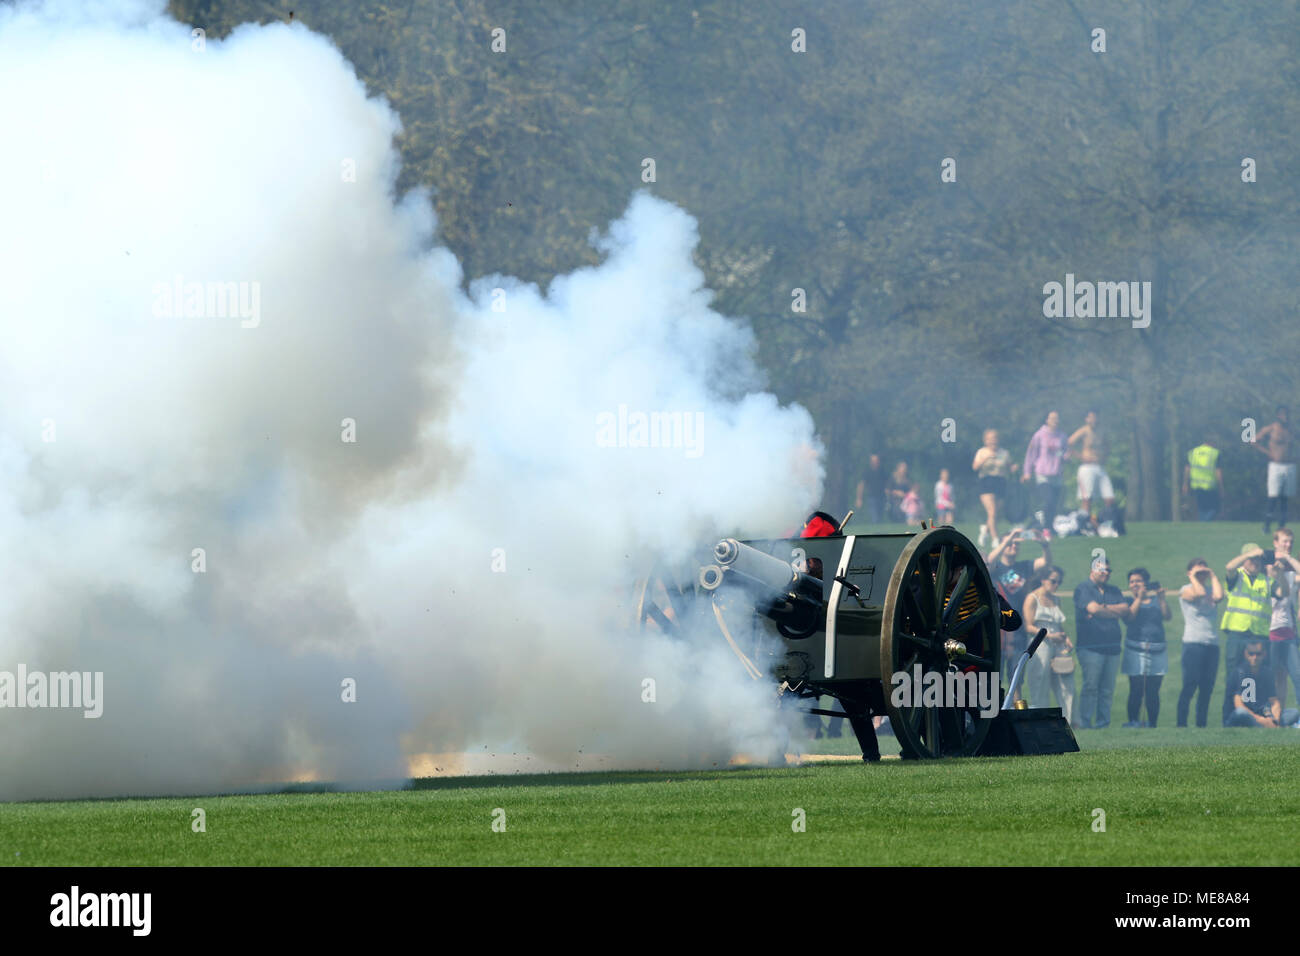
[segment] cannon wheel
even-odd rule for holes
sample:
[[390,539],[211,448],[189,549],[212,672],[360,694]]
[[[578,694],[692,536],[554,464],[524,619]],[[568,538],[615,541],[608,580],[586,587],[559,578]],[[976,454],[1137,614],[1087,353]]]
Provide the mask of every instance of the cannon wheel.
[[[761,637],[758,631],[752,632],[752,640],[746,640],[747,631],[735,636],[728,625],[723,609],[726,603],[698,586],[699,565],[658,563],[646,577],[637,581],[634,592],[635,627],[638,634],[656,631],[675,637],[683,637],[683,628],[692,620],[698,627],[705,618],[716,619],[716,624],[707,625],[710,630],[719,630],[750,677],[756,680],[763,676],[762,664],[754,662],[761,657]],[[752,610],[747,612],[743,620],[750,620]]]
[[695,610],[699,590],[695,578],[694,568],[690,564],[674,565],[658,562],[645,578],[637,582],[633,596],[637,631],[657,630],[672,636],[681,636],[681,626]]
[[[973,756],[980,748],[993,720],[981,715],[979,705],[962,707],[930,706],[894,707],[890,675],[902,671],[911,675],[919,662],[924,672],[947,673],[950,661],[944,642],[957,641],[966,645],[966,652],[951,658],[957,669],[991,673],[994,688],[1000,671],[999,603],[985,564],[975,545],[951,527],[940,527],[918,532],[902,551],[892,573],[882,612],[880,649],[883,690],[892,725],[905,757]],[[990,678],[976,676],[982,687]]]

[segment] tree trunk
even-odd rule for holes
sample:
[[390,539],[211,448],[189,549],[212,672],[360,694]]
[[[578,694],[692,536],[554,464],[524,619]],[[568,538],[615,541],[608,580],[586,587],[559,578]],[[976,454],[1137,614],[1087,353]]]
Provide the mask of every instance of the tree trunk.
[[1143,6],[1143,46],[1146,56],[1143,78],[1142,137],[1150,161],[1140,198],[1139,229],[1141,252],[1139,258],[1139,281],[1151,281],[1151,295],[1146,303],[1148,328],[1131,329],[1137,340],[1130,354],[1135,398],[1133,465],[1137,487],[1130,490],[1128,513],[1140,520],[1159,520],[1168,516],[1168,498],[1163,494],[1162,479],[1166,430],[1164,426],[1166,395],[1157,342],[1168,337],[1170,318],[1166,312],[1167,295],[1165,262],[1162,252],[1162,226],[1156,215],[1165,188],[1168,159],[1166,97],[1168,59],[1165,32],[1158,20],[1154,3],[1149,0]]
[[1138,520],[1141,513],[1139,495],[1144,483],[1141,474],[1141,463],[1139,449],[1141,441],[1135,418],[1130,434],[1132,448],[1130,470],[1127,484],[1125,514],[1126,521],[1133,521]]
[[826,461],[827,475],[821,503],[819,507],[831,513],[841,520],[853,504],[858,476],[853,454],[851,410],[851,403],[843,399],[832,402],[829,427],[822,430],[824,441],[826,445]]
[[1149,338],[1145,331],[1134,330],[1139,337],[1132,354],[1134,408],[1132,470],[1126,514],[1137,520],[1151,521],[1169,518],[1167,503],[1171,500],[1165,490],[1162,475],[1164,471],[1166,437],[1165,414],[1166,399],[1157,356],[1153,355]]
[[1172,391],[1167,391],[1166,396],[1166,417],[1168,429],[1169,474],[1170,490],[1171,520],[1179,523],[1182,519],[1183,501],[1181,491],[1181,465],[1179,433],[1179,423],[1178,404]]

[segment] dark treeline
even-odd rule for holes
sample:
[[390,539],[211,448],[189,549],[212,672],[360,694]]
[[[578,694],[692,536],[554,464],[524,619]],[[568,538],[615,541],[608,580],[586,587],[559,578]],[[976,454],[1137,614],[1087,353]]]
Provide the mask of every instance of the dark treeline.
[[[701,223],[699,259],[720,310],[752,322],[772,390],[811,409],[828,451],[827,507],[844,508],[870,451],[930,482],[947,465],[961,488],[984,427],[996,427],[1017,456],[1049,408],[1058,409],[1069,432],[1095,407],[1112,438],[1111,474],[1124,486],[1129,518],[1178,518],[1184,456],[1209,430],[1223,449],[1228,518],[1262,515],[1264,457],[1242,441],[1243,418],[1265,426],[1278,403],[1299,403],[1296,272],[1300,119],[1295,47],[1300,13],[1294,0],[1065,2],[912,0],[885,6],[859,2],[493,2],[466,0],[354,3],[181,0],[174,14],[218,37],[239,22],[294,18],[332,37],[372,91],[386,96],[404,119],[402,188],[431,185],[444,239],[473,277],[502,272],[540,283],[595,259],[587,237],[621,212],[633,190],[643,187],[688,209]],[[1149,327],[1136,329],[1128,318],[1045,318],[1043,287],[1069,274],[1081,281],[1150,282]],[[940,441],[944,418],[956,423],[957,442]],[[506,52],[491,51],[494,28],[505,29]],[[641,182],[645,158],[655,159],[655,183]],[[955,181],[941,181],[945,158],[955,159]],[[794,311],[796,288],[804,291],[807,311]]]

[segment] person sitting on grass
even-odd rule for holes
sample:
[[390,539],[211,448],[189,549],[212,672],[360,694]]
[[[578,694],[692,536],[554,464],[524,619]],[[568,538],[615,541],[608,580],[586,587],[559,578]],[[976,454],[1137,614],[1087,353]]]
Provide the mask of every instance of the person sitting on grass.
[[1224,726],[1237,727],[1265,727],[1272,728],[1296,725],[1300,720],[1300,711],[1294,708],[1283,710],[1274,688],[1272,668],[1268,664],[1264,640],[1251,640],[1246,644],[1242,662],[1231,674],[1228,684],[1230,696],[1224,707]]

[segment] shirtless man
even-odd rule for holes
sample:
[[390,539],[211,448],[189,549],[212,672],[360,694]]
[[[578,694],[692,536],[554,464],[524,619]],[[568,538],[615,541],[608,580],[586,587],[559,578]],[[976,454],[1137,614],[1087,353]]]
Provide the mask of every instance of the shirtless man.
[[1296,494],[1297,472],[1292,452],[1292,434],[1289,428],[1289,413],[1286,406],[1278,406],[1275,420],[1256,434],[1255,447],[1269,459],[1267,478],[1267,499],[1264,530],[1268,535],[1276,507],[1279,528],[1285,527],[1287,520],[1287,498]]
[[1111,481],[1103,467],[1107,452],[1106,441],[1097,425],[1097,412],[1089,411],[1085,418],[1085,423],[1068,438],[1067,447],[1071,450],[1066,454],[1074,456],[1074,445],[1081,444],[1077,457],[1081,463],[1077,474],[1078,492],[1081,509],[1091,514],[1091,500],[1099,494],[1103,498],[1106,508],[1110,509],[1114,503],[1114,493]]

